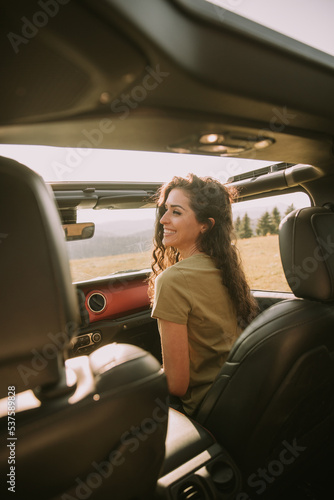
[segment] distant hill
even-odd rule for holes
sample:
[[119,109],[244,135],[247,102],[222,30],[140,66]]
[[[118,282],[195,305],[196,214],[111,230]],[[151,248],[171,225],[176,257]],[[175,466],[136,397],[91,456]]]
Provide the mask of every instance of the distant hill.
[[[111,223],[104,223],[97,226],[95,234],[92,239],[67,242],[67,247],[70,259],[76,259],[114,255],[129,253],[145,252],[152,248],[153,233],[154,229],[151,221],[143,221],[138,222],[130,221],[118,221]],[[138,226],[144,228],[138,232]],[[149,222],[149,229],[143,229],[148,226]]]

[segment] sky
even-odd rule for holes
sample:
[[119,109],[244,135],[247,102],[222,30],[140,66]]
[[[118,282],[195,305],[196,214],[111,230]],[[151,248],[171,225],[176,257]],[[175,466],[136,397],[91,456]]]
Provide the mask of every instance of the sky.
[[227,181],[229,177],[256,168],[269,165],[274,162],[269,161],[223,157],[169,153],[161,153],[97,149],[91,149],[59,148],[43,146],[0,145],[0,155],[13,158],[39,173],[47,182],[60,181],[117,181],[162,182],[168,181],[175,175],[186,176],[190,171],[200,176],[211,176],[223,182]]

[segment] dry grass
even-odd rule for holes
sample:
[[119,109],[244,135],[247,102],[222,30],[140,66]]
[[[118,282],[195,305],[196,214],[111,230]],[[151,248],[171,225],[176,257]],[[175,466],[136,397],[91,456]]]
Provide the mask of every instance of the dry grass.
[[252,238],[239,240],[237,244],[248,280],[252,289],[280,291],[291,291],[288,285],[284,275],[281,263],[280,256],[278,239],[278,235],[269,235],[267,236],[260,236]]
[[[262,236],[247,239],[239,240],[237,245],[244,265],[245,271],[252,289],[283,291],[290,291],[282,270],[279,253],[278,240],[278,236],[274,235]],[[80,281],[108,275],[116,271],[135,270],[149,268],[151,257],[150,251],[145,253],[135,253],[75,260],[71,260],[71,270],[73,281]]]
[[97,257],[75,260],[71,260],[70,264],[72,277],[73,281],[83,281],[85,280],[108,275],[118,271],[135,270],[150,268],[151,252],[141,253],[133,253],[101,257]]

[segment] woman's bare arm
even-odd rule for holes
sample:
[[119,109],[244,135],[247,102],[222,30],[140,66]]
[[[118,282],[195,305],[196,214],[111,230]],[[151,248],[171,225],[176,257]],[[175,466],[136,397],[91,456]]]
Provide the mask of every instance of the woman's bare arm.
[[180,397],[184,395],[188,388],[189,384],[189,358],[188,339],[187,326],[160,319],[159,324],[162,346],[163,366],[167,379],[168,387],[170,394]]

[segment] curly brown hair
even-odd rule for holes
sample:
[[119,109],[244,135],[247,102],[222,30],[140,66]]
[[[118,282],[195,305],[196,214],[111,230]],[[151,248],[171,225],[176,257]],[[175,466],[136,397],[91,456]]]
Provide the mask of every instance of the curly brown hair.
[[[233,235],[233,223],[231,205],[237,194],[231,187],[227,188],[217,180],[210,177],[200,178],[193,174],[189,174],[186,178],[175,177],[168,183],[161,186],[156,197],[157,207],[157,214],[155,226],[154,247],[152,254],[152,271],[148,281],[149,285],[148,292],[152,304],[154,296],[154,285],[156,277],[164,270],[181,259],[180,255],[176,248],[163,246],[163,225],[159,222],[166,210],[165,206],[169,193],[175,188],[183,190],[189,198],[191,207],[198,222],[207,224],[210,229],[199,235],[198,248],[213,259],[217,268],[221,271],[222,283],[228,290],[236,311],[239,325],[243,328],[255,317],[258,311],[258,306],[250,291],[243,269],[238,250],[232,241]],[[215,224],[211,223],[210,218],[214,218]]]

